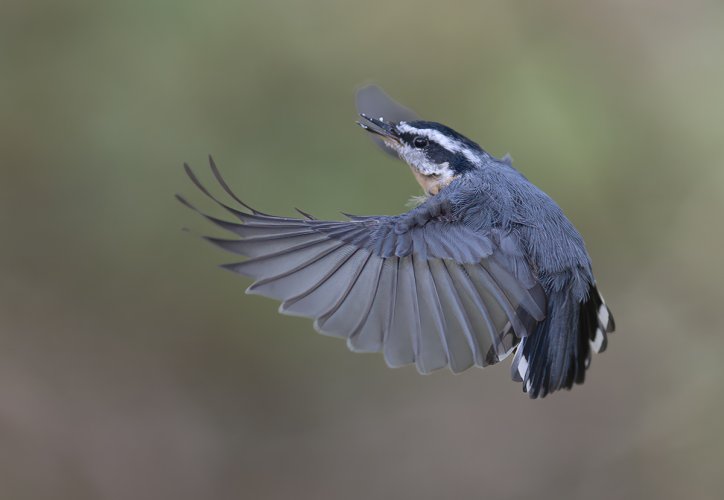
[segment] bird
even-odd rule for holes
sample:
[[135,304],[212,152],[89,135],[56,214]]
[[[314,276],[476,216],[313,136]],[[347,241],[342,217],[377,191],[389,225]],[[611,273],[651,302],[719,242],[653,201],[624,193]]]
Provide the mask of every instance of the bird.
[[418,205],[399,215],[358,216],[344,213],[345,221],[320,220],[299,209],[300,218],[270,215],[249,206],[230,188],[210,155],[208,166],[222,190],[233,200],[233,206],[212,195],[187,163],[184,171],[196,187],[234,217],[234,222],[203,213],[180,194],[178,200],[233,236],[229,238],[205,237],[211,244],[246,258],[221,267],[254,280],[246,291],[281,301],[279,313],[314,319],[314,329],[325,335],[344,339],[353,352],[381,352],[390,368],[413,364],[422,375],[448,366],[453,373],[498,363],[512,354],[511,377],[532,400],[583,383],[593,353],[603,352],[615,327],[613,315],[599,292],[583,238],[555,202],[514,167],[509,156],[497,159],[469,138],[440,123],[418,119],[417,113],[395,101],[379,87],[371,84],[357,91],[358,124],[382,149],[406,162],[425,195]]

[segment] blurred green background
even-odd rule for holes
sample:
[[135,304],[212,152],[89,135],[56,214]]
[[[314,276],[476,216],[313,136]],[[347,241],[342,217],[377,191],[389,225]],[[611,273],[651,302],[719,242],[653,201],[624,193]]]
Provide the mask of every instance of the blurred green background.
[[[355,1],[123,2],[4,0],[0,5],[0,228],[0,499],[461,498],[719,498],[724,487],[724,378],[722,320],[724,177],[724,5],[718,1],[502,2]],[[214,230],[172,198],[179,191],[210,210],[184,176],[180,164],[188,160],[209,181],[205,156],[211,152],[234,188],[258,209],[286,215],[296,205],[320,217],[339,217],[337,210],[366,214],[399,213],[418,188],[406,167],[381,154],[354,124],[353,96],[356,85],[373,81],[425,117],[452,125],[498,156],[510,152],[517,167],[558,201],[586,238],[600,285],[619,324],[606,353],[595,357],[584,387],[531,402],[509,378],[509,363],[456,376],[446,372],[420,377],[412,367],[389,371],[381,356],[349,354],[343,342],[315,335],[308,320],[278,316],[275,302],[242,293],[248,282],[214,266],[235,259],[196,238]]]

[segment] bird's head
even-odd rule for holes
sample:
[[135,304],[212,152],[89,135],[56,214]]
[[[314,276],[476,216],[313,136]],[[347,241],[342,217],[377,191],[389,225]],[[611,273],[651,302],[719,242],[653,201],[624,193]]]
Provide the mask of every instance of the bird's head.
[[410,166],[418,182],[428,195],[434,195],[455,179],[480,167],[486,155],[479,145],[448,127],[435,122],[417,120],[393,122],[385,121],[383,117],[376,119],[361,113],[362,120],[358,122],[361,127],[371,133],[375,134],[383,141],[384,145],[392,150]]

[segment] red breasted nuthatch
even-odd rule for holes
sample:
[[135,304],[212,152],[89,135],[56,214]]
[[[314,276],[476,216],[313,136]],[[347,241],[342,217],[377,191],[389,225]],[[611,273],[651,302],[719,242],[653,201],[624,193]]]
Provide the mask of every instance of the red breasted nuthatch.
[[427,199],[407,213],[395,216],[349,216],[347,221],[320,221],[301,211],[302,218],[271,216],[249,207],[233,193],[210,158],[211,169],[221,187],[240,205],[235,208],[218,201],[185,164],[187,175],[205,193],[239,220],[233,223],[206,215],[207,219],[236,235],[234,239],[207,238],[221,248],[248,258],[223,267],[255,280],[247,291],[281,300],[280,313],[314,318],[314,328],[324,334],[344,338],[352,351],[383,352],[386,362],[393,367],[414,363],[422,374],[448,366],[455,374],[473,366],[493,365],[514,352],[512,376],[533,399],[583,382],[592,354],[606,349],[607,335],[615,329],[614,320],[597,289],[583,239],[555,202],[512,167],[510,158],[496,159],[468,138],[439,123],[419,120],[412,111],[393,101],[377,87],[365,87],[356,96],[361,125],[384,148],[407,162]]

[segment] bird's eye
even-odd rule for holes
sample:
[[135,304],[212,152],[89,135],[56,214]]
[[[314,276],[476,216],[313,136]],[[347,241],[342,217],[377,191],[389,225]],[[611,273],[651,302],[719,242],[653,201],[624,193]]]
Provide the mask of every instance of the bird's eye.
[[428,144],[428,140],[424,137],[418,136],[414,138],[413,143],[414,147],[420,149],[425,148]]

